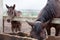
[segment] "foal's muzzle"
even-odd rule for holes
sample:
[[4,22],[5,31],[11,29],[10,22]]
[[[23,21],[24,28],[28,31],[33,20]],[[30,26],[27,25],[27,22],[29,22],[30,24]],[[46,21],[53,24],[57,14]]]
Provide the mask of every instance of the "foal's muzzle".
[[7,19],[7,22],[10,22],[10,19]]

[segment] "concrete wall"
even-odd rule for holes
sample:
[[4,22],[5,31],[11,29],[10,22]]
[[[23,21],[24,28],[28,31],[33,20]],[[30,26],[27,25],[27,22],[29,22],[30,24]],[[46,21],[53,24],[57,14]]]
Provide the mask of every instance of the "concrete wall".
[[3,13],[3,0],[0,0],[0,33],[2,33],[3,29],[2,25],[3,21],[2,23]]

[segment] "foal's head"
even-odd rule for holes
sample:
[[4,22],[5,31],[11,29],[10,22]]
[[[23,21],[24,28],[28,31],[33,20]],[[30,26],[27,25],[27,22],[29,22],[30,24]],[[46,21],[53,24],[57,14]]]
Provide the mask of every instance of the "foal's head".
[[15,9],[15,4],[12,6],[5,5],[7,6],[5,7],[9,10],[7,12],[8,16],[8,20],[6,21],[9,21],[15,17],[16,16]]
[[12,17],[15,16],[14,9],[15,11],[15,4],[12,6],[10,6],[6,5],[7,10],[8,8],[7,14],[8,12],[8,16]]

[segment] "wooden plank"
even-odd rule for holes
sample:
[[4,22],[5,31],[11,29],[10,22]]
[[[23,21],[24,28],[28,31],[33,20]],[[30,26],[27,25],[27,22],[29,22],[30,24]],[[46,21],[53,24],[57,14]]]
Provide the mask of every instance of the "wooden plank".
[[52,21],[53,24],[60,24],[60,18],[54,18]]
[[[4,34],[0,34],[0,40],[38,40],[33,38],[28,37],[24,37],[15,35]],[[60,36],[47,36],[49,37],[45,40],[60,40]]]
[[[27,20],[32,21],[36,20],[37,17],[16,17],[12,20],[21,21],[26,21]],[[51,23],[56,24],[60,24],[60,18],[54,18]],[[8,16],[3,16],[4,19],[8,18],[6,17]]]
[[[17,18],[31,18],[36,19],[38,17],[14,17]],[[9,16],[4,16],[2,17],[7,18]]]
[[0,34],[0,40],[38,40],[33,38],[28,37],[24,37],[15,35],[4,34]]
[[[20,21],[24,21],[29,20],[27,21],[32,21],[36,20],[36,17],[16,17],[13,19],[11,20]],[[7,16],[3,16],[4,21],[5,19],[9,19],[8,18]]]

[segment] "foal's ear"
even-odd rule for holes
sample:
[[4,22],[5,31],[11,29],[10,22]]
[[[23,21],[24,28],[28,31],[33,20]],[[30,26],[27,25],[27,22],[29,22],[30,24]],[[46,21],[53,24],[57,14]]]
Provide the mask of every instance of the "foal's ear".
[[15,3],[13,6],[13,9],[15,9]]
[[9,8],[9,7],[6,3],[6,7]]
[[33,24],[35,23],[31,22],[25,21],[32,27],[35,25]]

